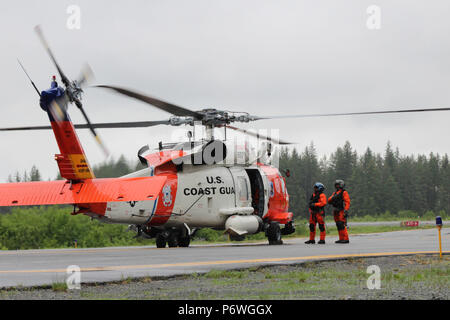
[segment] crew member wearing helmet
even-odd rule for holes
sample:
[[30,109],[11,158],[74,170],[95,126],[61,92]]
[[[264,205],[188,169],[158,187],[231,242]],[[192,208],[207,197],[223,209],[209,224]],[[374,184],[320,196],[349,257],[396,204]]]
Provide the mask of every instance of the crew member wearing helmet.
[[335,180],[335,187],[336,191],[328,199],[328,203],[332,205],[333,207],[334,220],[335,220],[339,236],[339,240],[336,241],[336,243],[349,243],[349,238],[348,233],[346,227],[346,222],[350,205],[350,198],[348,192],[344,188],[345,184],[343,180]]
[[310,230],[310,239],[304,243],[309,244],[315,244],[316,225],[318,222],[320,233],[320,240],[317,244],[325,244],[325,239],[326,233],[324,219],[325,213],[324,209],[327,203],[327,199],[325,194],[323,193],[325,188],[323,184],[319,182],[314,184],[314,192],[311,197],[309,203],[309,209],[310,215],[309,224]]

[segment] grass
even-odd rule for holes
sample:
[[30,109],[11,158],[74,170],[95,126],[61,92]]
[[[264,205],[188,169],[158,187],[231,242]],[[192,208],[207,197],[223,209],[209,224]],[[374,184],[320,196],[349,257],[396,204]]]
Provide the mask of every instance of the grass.
[[[420,256],[416,257],[398,257],[406,261],[389,270],[382,267],[381,281],[382,285],[381,290],[368,290],[366,282],[369,276],[367,272],[368,261],[363,258],[351,258],[343,261],[346,267],[330,266],[330,261],[323,266],[319,261],[304,265],[298,270],[289,270],[293,267],[277,269],[273,267],[263,267],[251,270],[220,271],[216,270],[205,274],[203,279],[208,284],[210,279],[221,279],[221,282],[213,282],[207,286],[221,286],[220,292],[209,295],[209,299],[301,299],[315,298],[325,293],[329,298],[333,297],[338,299],[352,297],[359,292],[370,296],[385,295],[389,296],[394,291],[419,293],[424,285],[428,293],[432,292],[432,288],[447,288],[450,284],[450,257],[446,256],[443,260],[429,256]],[[246,279],[249,281],[236,281],[236,279]],[[203,276],[197,276],[198,280]]]
[[[441,259],[435,255],[407,256],[364,258],[351,258],[332,261],[312,261],[301,264],[253,267],[239,270],[212,270],[207,273],[186,275],[167,278],[154,278],[146,277],[139,279],[121,278],[123,280],[108,284],[84,286],[82,290],[67,290],[67,283],[55,281],[49,288],[35,288],[31,290],[0,290],[0,297],[9,299],[17,297],[22,298],[40,296],[47,296],[42,291],[64,292],[66,298],[99,299],[219,299],[235,300],[258,299],[397,299],[401,298],[412,299],[448,299],[450,283],[450,255],[446,255]],[[381,271],[381,290],[368,290],[367,285],[368,275],[367,266],[377,264]]]
[[123,284],[128,284],[132,282],[133,280],[132,276],[131,278],[130,276],[125,278],[122,274],[121,277],[120,283]]
[[68,286],[67,286],[66,282],[55,282],[53,283],[52,284],[52,290],[55,292],[66,292],[68,290]]
[[212,279],[226,278],[230,279],[242,279],[248,277],[248,276],[250,272],[249,270],[242,271],[226,270],[212,270],[210,271],[204,275],[204,277]]

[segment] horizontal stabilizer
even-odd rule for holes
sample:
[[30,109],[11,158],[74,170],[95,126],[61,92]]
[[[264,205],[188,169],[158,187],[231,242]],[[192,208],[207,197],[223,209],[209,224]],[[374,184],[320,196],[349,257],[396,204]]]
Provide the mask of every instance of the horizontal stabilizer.
[[152,177],[118,178],[88,179],[75,184],[63,180],[53,181],[48,181],[9,183],[0,184],[0,206],[16,206],[39,205],[66,204],[78,204],[134,201],[156,200],[168,177],[160,176]]

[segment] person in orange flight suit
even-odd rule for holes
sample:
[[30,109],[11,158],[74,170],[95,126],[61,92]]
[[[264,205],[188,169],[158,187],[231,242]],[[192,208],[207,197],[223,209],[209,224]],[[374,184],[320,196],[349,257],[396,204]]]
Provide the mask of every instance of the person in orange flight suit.
[[327,203],[327,199],[325,194],[323,192],[325,188],[323,184],[317,181],[314,186],[314,192],[310,198],[309,207],[310,217],[309,221],[310,233],[310,239],[304,243],[309,244],[315,244],[316,224],[320,225],[319,226],[320,234],[320,239],[318,244],[325,244],[325,238],[326,234],[325,225],[324,219],[325,213],[324,209]]
[[344,188],[345,184],[343,180],[335,180],[335,186],[336,190],[328,199],[328,203],[332,205],[333,207],[334,220],[335,220],[339,235],[339,239],[334,243],[349,243],[349,239],[348,232],[346,227],[347,221],[348,211],[350,207],[350,198],[348,192]]

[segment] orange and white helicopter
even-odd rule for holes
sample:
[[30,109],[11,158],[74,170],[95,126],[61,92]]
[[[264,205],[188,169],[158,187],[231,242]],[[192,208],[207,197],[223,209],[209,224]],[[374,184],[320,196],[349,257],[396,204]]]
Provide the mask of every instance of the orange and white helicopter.
[[[61,177],[66,180],[11,183],[0,184],[0,206],[73,205],[73,214],[84,214],[104,222],[127,224],[140,236],[155,238],[157,247],[188,247],[192,236],[198,228],[212,228],[225,231],[232,239],[241,240],[247,235],[264,231],[270,244],[282,244],[281,236],[294,232],[293,213],[289,211],[289,197],[284,178],[278,169],[270,164],[273,144],[287,145],[291,143],[231,126],[233,122],[247,123],[251,121],[279,118],[331,116],[432,111],[448,111],[450,108],[395,110],[351,113],[319,114],[264,117],[254,116],[244,112],[239,113],[212,109],[194,111],[127,89],[105,85],[99,86],[141,101],[172,114],[168,120],[112,123],[90,123],[81,101],[82,87],[88,83],[89,68],[78,81],[70,81],[62,71],[47,43],[40,28],[36,26],[36,31],[61,77],[64,88],[59,87],[54,76],[50,89],[40,92],[30,78],[31,83],[40,96],[40,106],[48,114],[51,126],[4,128],[0,131],[53,129],[60,153],[55,155]],[[145,169],[117,178],[96,178],[83,149],[75,129],[89,129],[105,152],[108,152],[94,129],[144,127],[159,125],[192,126],[199,124],[205,128],[206,135],[197,141],[190,130],[189,142],[159,144],[157,152],[151,153],[148,145],[138,150],[138,156]],[[263,152],[254,152],[246,146],[240,149],[226,140],[214,139],[214,128],[223,128],[226,136],[226,129],[238,131],[265,141]],[[73,124],[68,113],[69,103],[74,103],[82,113],[88,124]]]

